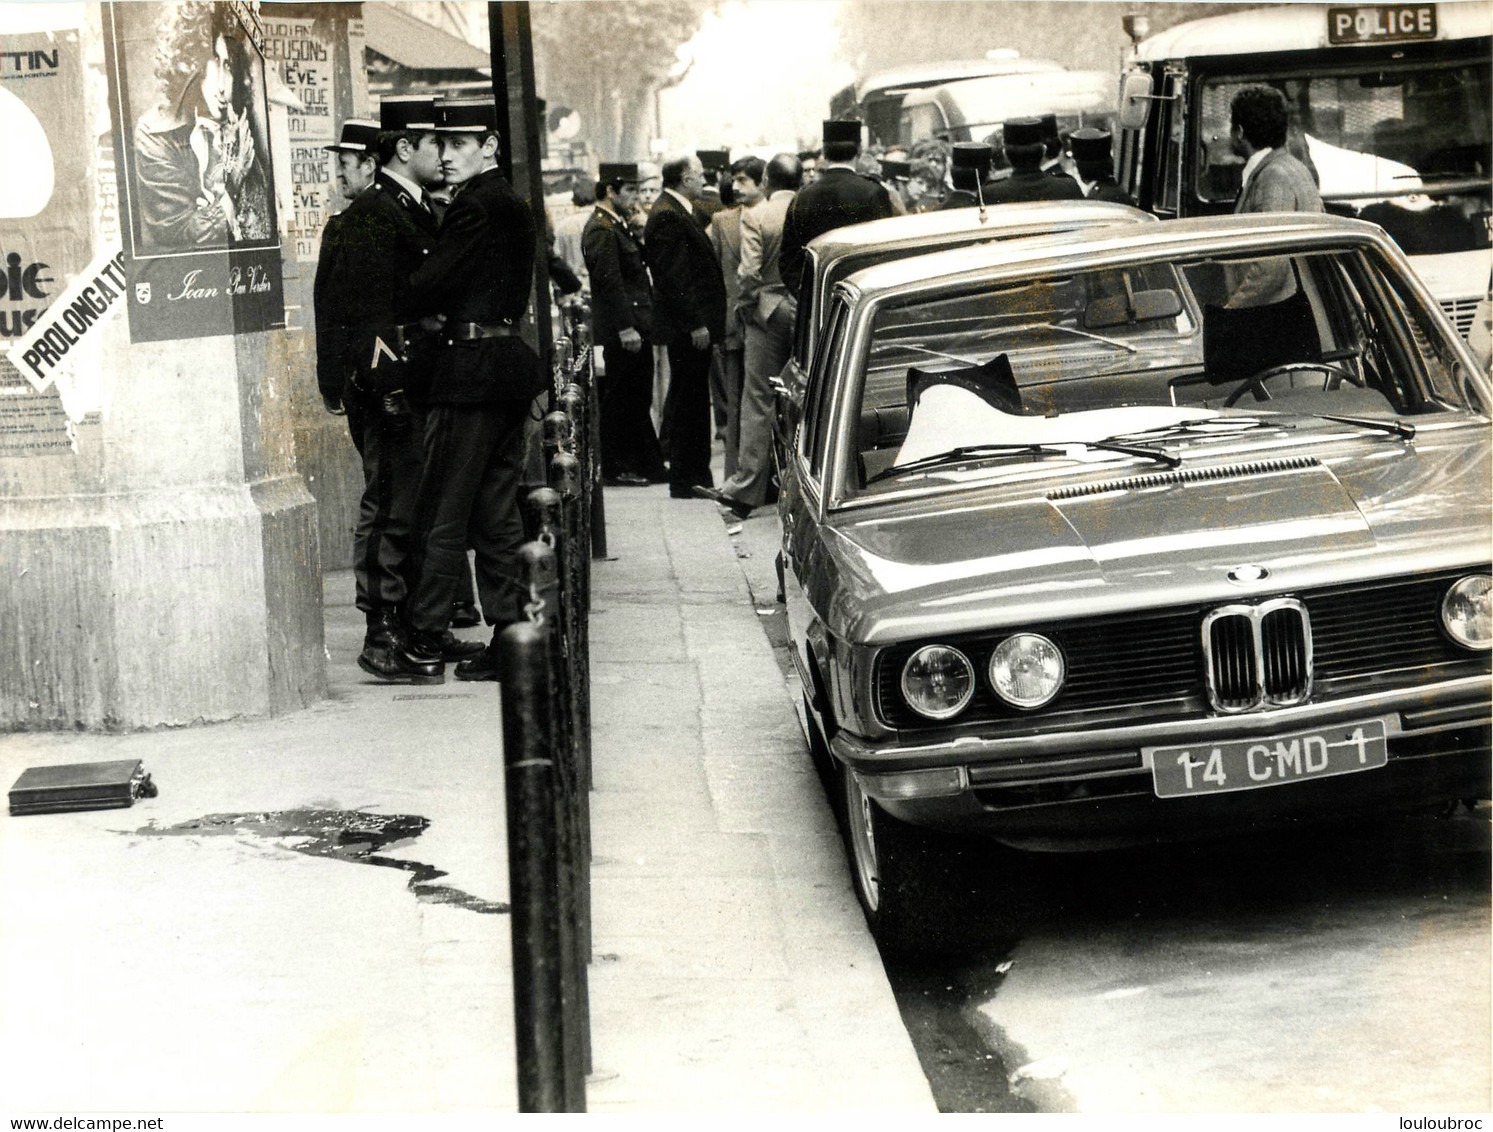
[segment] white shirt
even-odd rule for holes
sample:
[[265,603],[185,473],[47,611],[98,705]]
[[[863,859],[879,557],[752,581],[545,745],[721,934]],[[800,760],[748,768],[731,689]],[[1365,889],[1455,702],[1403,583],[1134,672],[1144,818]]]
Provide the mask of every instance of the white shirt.
[[1240,193],[1242,197],[1247,188],[1252,175],[1267,156],[1274,150],[1272,146],[1255,151],[1246,161],[1242,174]]

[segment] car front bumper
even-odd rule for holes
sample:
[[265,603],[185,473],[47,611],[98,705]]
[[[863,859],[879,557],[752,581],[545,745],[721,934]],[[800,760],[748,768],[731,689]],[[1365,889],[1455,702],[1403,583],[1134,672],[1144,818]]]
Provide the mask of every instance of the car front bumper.
[[[866,740],[841,730],[831,743],[835,756],[860,778],[863,788],[894,816],[918,825],[978,833],[1028,848],[1086,848],[1222,833],[1331,816],[1412,808],[1465,798],[1488,798],[1490,791],[1490,687],[1487,677],[1473,677],[1387,694],[1375,694],[1258,713],[1165,721],[1093,730],[993,739],[965,735],[943,743]],[[1385,722],[1388,764],[1364,772],[1288,782],[1255,789],[1184,797],[1157,797],[1147,748],[1182,743],[1199,745],[1237,740],[1264,740],[1308,729],[1365,720]]]

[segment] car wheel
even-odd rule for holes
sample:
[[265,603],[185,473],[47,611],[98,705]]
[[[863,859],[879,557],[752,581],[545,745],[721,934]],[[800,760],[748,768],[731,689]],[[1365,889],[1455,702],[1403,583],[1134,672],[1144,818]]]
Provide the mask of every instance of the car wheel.
[[841,769],[844,832],[854,885],[872,932],[884,952],[899,955],[956,955],[1007,943],[1020,923],[1028,889],[1019,854],[996,845],[922,829],[896,819],[865,793],[849,767]]

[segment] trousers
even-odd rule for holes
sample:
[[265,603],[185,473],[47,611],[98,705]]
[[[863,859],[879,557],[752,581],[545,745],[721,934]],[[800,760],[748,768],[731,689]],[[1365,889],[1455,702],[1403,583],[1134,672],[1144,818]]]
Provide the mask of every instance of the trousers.
[[518,498],[523,469],[523,430],[528,403],[500,402],[430,406],[426,418],[424,471],[420,479],[417,508],[423,550],[418,582],[409,601],[408,617],[413,629],[436,633],[448,627],[452,602],[467,568],[466,550],[469,544],[474,552],[478,595],[487,624],[500,626],[523,618],[526,595],[517,553],[526,538]]
[[670,464],[669,479],[672,494],[685,495],[693,485],[712,486],[713,482],[710,466],[711,437],[709,376],[712,353],[710,349],[700,350],[694,348],[687,337],[667,346],[670,380],[664,408],[664,427]]
[[353,560],[357,608],[369,613],[403,604],[414,583],[418,552],[415,516],[423,463],[423,417],[419,413],[392,419],[373,407],[348,405],[349,426],[362,461],[364,482],[353,539]]
[[773,438],[775,415],[775,400],[770,380],[779,374],[791,354],[793,331],[793,312],[785,301],[777,307],[763,326],[754,319],[747,322],[745,345],[745,372],[739,411],[739,440],[735,473],[721,487],[723,494],[754,507],[764,504],[773,469]]
[[627,471],[660,481],[664,474],[664,459],[651,417],[654,372],[652,350],[646,341],[638,351],[630,352],[618,345],[604,345],[602,349],[605,372],[600,381],[600,426],[603,475],[611,477]]

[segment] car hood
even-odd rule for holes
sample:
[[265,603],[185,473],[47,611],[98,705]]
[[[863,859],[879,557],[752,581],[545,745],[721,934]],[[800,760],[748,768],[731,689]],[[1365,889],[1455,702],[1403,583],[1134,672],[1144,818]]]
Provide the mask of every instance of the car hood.
[[1455,427],[1421,431],[1412,442],[1386,434],[1339,435],[1250,455],[1230,454],[1188,461],[1173,472],[1121,460],[1103,470],[1044,478],[1039,487],[998,482],[836,514],[825,532],[837,598],[827,609],[830,630],[850,642],[881,643],[920,636],[1274,593],[1356,579],[1487,562],[1489,541],[1489,436],[1486,428]]

